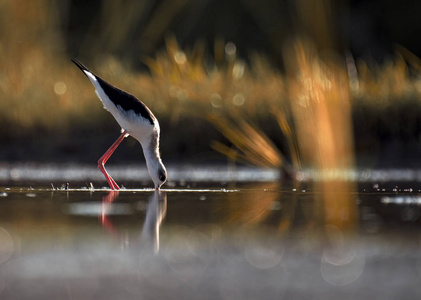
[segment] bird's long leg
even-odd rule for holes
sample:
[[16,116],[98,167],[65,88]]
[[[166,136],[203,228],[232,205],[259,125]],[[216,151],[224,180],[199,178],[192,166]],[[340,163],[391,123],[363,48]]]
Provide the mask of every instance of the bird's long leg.
[[98,161],[98,167],[100,170],[104,175],[108,182],[111,189],[114,190],[118,190],[120,189],[116,182],[113,179],[106,171],[104,166],[107,161],[109,158],[113,153],[124,138],[128,136],[128,133],[124,130],[120,136],[104,154]]

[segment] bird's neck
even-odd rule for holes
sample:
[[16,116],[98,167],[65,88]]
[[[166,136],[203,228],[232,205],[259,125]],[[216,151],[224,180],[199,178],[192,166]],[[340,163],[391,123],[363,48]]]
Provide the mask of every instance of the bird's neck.
[[160,164],[162,164],[159,151],[159,135],[152,135],[150,138],[146,139],[141,142],[142,147],[146,161],[147,166],[149,170],[153,169],[153,165]]

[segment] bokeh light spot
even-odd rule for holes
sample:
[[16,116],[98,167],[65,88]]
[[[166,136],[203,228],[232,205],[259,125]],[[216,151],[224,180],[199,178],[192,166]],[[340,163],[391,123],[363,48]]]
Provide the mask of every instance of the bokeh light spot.
[[236,94],[233,98],[233,104],[237,106],[240,106],[244,104],[245,100],[244,96],[240,93]]
[[234,61],[236,57],[236,45],[232,42],[228,42],[225,46],[225,52],[227,61]]
[[215,108],[221,108],[222,106],[222,100],[221,96],[217,93],[213,93],[210,97],[210,101],[212,106]]
[[181,65],[186,63],[187,59],[185,53],[181,51],[177,51],[174,55],[174,59],[176,63]]
[[58,95],[63,95],[65,94],[67,90],[67,86],[64,82],[60,81],[59,81],[55,83],[54,88],[54,92]]

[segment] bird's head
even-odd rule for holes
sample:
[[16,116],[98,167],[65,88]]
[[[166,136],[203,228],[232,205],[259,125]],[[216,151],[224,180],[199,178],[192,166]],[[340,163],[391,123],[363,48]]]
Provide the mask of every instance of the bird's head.
[[167,173],[165,168],[163,164],[160,162],[161,163],[157,164],[156,169],[151,172],[151,176],[155,186],[156,191],[157,190],[159,190],[162,185],[166,182],[167,178]]

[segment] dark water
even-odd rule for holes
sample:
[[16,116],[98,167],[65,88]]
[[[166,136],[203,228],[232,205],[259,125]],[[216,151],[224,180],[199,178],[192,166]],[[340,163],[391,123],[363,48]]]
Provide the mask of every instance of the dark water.
[[74,189],[59,189],[48,187],[0,187],[0,299],[272,299],[378,299],[414,298],[421,296],[421,252],[420,183],[362,183],[351,190],[339,182],[333,182],[328,186],[305,183],[297,184],[282,184],[278,182],[233,184],[197,183],[178,185],[161,192],[150,190],[124,190],[117,193],[104,190]]

